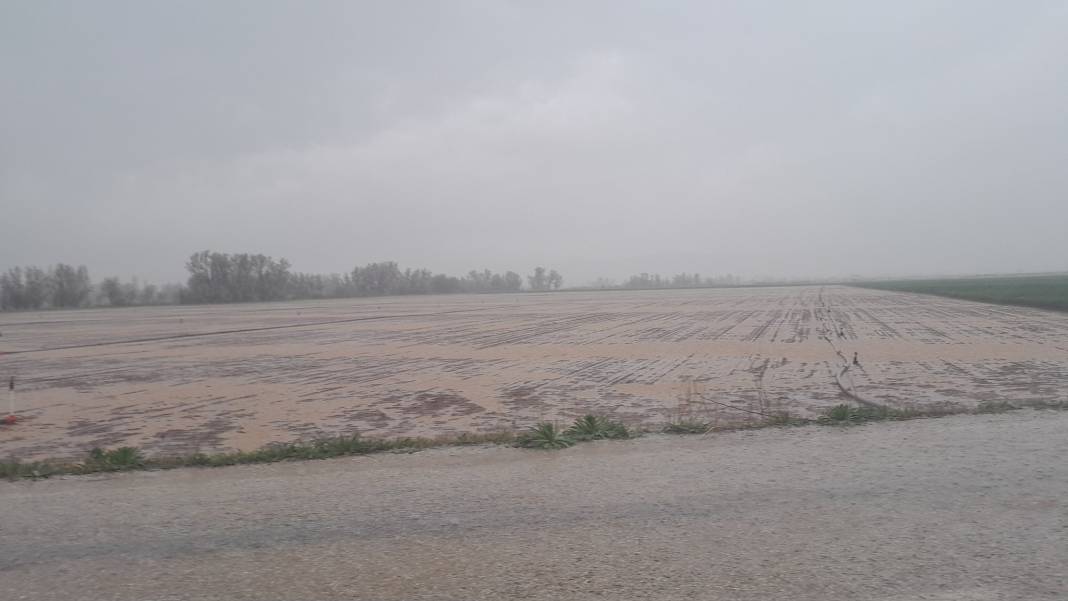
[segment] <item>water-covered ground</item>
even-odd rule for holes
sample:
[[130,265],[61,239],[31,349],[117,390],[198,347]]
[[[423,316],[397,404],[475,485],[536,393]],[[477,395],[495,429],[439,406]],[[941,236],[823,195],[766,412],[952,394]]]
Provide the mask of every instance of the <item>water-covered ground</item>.
[[772,288],[414,297],[242,305],[36,312],[0,315],[0,378],[16,375],[18,426],[0,429],[0,457],[79,457],[92,447],[140,446],[153,455],[257,448],[268,442],[358,432],[373,436],[444,435],[525,427],[539,420],[567,420],[588,412],[608,414],[634,425],[654,425],[685,413],[720,425],[762,419],[761,414],[783,411],[809,418],[846,399],[842,387],[873,402],[898,408],[936,404],[970,408],[982,401],[1068,402],[1068,314],[837,286]]

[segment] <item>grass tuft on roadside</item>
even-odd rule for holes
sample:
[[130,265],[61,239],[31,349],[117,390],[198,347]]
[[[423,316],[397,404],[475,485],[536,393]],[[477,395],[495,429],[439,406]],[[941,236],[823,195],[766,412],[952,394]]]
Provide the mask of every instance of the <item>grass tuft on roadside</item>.
[[860,423],[876,421],[901,420],[913,419],[925,417],[939,417],[953,414],[966,413],[967,411],[958,409],[935,407],[920,409],[899,409],[882,406],[840,404],[829,408],[817,419],[817,423],[828,424],[837,424]]
[[589,414],[575,420],[565,433],[569,437],[577,441],[601,440],[606,439],[627,439],[636,435],[622,422],[612,420],[606,417]]
[[518,447],[545,449],[550,450],[566,448],[574,445],[576,441],[551,422],[540,422],[519,436],[516,442]]
[[568,448],[579,442],[598,440],[632,438],[649,431],[673,434],[693,434],[770,427],[811,425],[849,425],[876,421],[930,418],[966,414],[995,414],[1025,408],[1044,410],[1068,410],[1068,401],[1027,402],[1014,405],[1006,402],[985,401],[971,410],[953,404],[901,409],[876,406],[841,404],[830,407],[816,420],[795,417],[786,412],[771,414],[764,420],[731,427],[713,427],[713,423],[690,417],[673,419],[663,427],[652,430],[634,429],[603,416],[589,415],[581,417],[565,430],[550,422],[542,422],[519,434],[510,432],[466,433],[451,437],[431,438],[412,437],[392,439],[364,438],[357,434],[304,441],[271,444],[257,450],[228,452],[213,454],[197,453],[174,457],[147,457],[136,446],[109,450],[94,448],[82,462],[51,460],[24,462],[14,459],[0,462],[0,480],[39,479],[62,475],[77,475],[147,469],[170,469],[184,467],[214,467],[298,460],[321,459],[384,452],[413,452],[434,447],[476,445],[512,445],[523,448],[554,450]]
[[211,454],[197,453],[183,456],[146,458],[140,449],[133,447],[123,447],[112,450],[93,448],[82,462],[43,461],[37,462],[22,462],[16,459],[0,462],[0,478],[11,480],[26,479],[40,479],[60,475],[78,475],[144,469],[171,469],[183,467],[216,467],[296,460],[322,459],[380,452],[410,452],[442,446],[459,446],[485,444],[511,444],[517,439],[511,432],[488,433],[466,433],[455,437],[382,439],[366,438],[356,435],[332,437],[314,440],[271,444],[252,451],[240,451]]
[[97,447],[91,450],[83,466],[85,472],[101,472],[122,471],[141,468],[145,466],[146,461],[139,448],[126,446],[111,450],[105,450]]

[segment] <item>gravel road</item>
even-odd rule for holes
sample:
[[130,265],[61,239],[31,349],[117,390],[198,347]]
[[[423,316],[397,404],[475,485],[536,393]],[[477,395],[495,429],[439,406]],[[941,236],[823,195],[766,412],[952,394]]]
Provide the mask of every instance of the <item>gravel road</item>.
[[371,599],[562,599],[1021,600],[1066,599],[1068,589],[1068,413],[1022,411],[1004,415],[959,417],[847,428],[772,429],[695,437],[650,436],[636,441],[595,443],[558,453],[492,448],[445,449],[419,453],[217,469],[196,469],[0,484],[0,597],[7,599]]

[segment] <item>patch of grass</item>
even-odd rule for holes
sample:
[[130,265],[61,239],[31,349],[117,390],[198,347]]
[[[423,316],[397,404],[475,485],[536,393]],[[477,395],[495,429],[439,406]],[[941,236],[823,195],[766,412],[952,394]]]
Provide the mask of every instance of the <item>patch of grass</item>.
[[38,462],[22,462],[16,459],[12,459],[5,462],[0,462],[0,478],[9,480],[46,478],[59,473],[65,473],[63,465],[48,461]]
[[951,404],[944,404],[907,408],[894,408],[883,406],[878,406],[839,404],[827,409],[815,422],[823,424],[838,424],[861,423],[874,421],[903,420],[940,417],[973,413],[978,413],[978,410],[969,410],[960,406]]
[[[0,462],[0,478],[12,480],[46,478],[59,475],[74,475],[142,469],[170,469],[182,467],[211,467],[325,458],[381,452],[409,452],[444,446],[487,444],[514,444],[525,448],[558,449],[570,447],[578,441],[602,438],[626,438],[636,436],[641,431],[628,429],[621,423],[602,417],[588,415],[578,419],[566,432],[549,422],[544,422],[517,436],[511,432],[469,433],[451,437],[382,439],[366,438],[355,435],[269,445],[257,450],[210,454],[198,453],[175,457],[147,458],[135,446],[111,450],[93,449],[82,463],[51,460],[24,463],[14,459]],[[818,424],[845,424],[887,420],[902,420],[964,414],[1000,413],[1025,407],[1037,409],[1068,410],[1068,401],[1029,401],[1014,405],[1004,402],[987,402],[971,410],[950,404],[901,409],[841,404],[828,408],[818,420],[797,419],[786,412],[771,413],[765,421],[750,423],[729,429],[746,429],[773,426]],[[713,423],[690,417],[675,417],[660,431],[673,434],[704,434],[722,428],[713,428]]]
[[847,404],[840,404],[827,409],[819,420],[826,423],[852,423],[874,421],[881,421],[893,419],[903,419],[916,416],[905,411],[883,407],[876,407],[863,405],[859,406]]
[[920,293],[974,301],[1068,311],[1068,274],[1048,275],[985,277],[863,282],[852,284],[856,286],[884,290]]
[[85,472],[98,472],[121,471],[141,468],[145,466],[145,459],[140,450],[135,447],[121,447],[113,450],[106,450],[98,448],[92,449],[83,466]]
[[686,418],[673,420],[664,427],[663,432],[670,434],[703,434],[712,431],[712,423],[697,419]]
[[577,441],[582,441],[608,439],[628,439],[634,435],[622,422],[611,420],[603,416],[589,414],[575,420],[572,426],[564,434]]
[[143,469],[171,469],[183,467],[215,467],[297,460],[317,459],[382,452],[411,452],[441,446],[486,444],[510,444],[517,438],[510,432],[468,433],[454,437],[379,439],[363,438],[358,435],[331,437],[317,440],[270,444],[260,449],[212,454],[197,453],[174,457],[147,458],[136,447],[124,447],[112,450],[93,449],[82,463],[48,461],[24,463],[14,459],[0,463],[0,477],[11,480],[45,478],[58,475],[75,475]]
[[394,450],[416,450],[422,448],[428,448],[434,444],[431,439],[399,439],[391,440],[367,439],[357,435],[331,437],[309,441],[270,444],[262,448],[251,451],[241,451],[211,455],[198,454],[179,459],[180,465],[220,466],[278,462],[290,460],[310,460],[355,455]]
[[548,422],[541,422],[517,438],[517,446],[528,448],[551,449],[560,449],[569,447],[574,445],[575,441],[558,428],[554,423]]
[[853,408],[853,407],[847,404],[840,404],[832,407],[825,411],[823,416],[827,421],[838,422],[844,422],[850,420]]

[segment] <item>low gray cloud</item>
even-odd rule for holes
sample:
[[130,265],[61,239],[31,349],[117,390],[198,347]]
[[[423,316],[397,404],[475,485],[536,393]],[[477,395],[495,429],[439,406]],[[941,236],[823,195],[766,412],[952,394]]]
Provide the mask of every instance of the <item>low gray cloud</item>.
[[1068,2],[910,2],[870,5],[851,2],[789,3],[470,2],[441,3],[253,2],[210,3],[10,3],[0,9],[0,204],[3,210],[0,264],[86,263],[99,276],[114,274],[163,281],[181,279],[183,259],[196,249],[263,252],[287,257],[304,271],[339,271],[381,258],[453,273],[479,268],[527,270],[539,262],[561,268],[570,283],[647,271],[787,277],[1068,270],[1068,171],[1062,167],[1068,154]]

